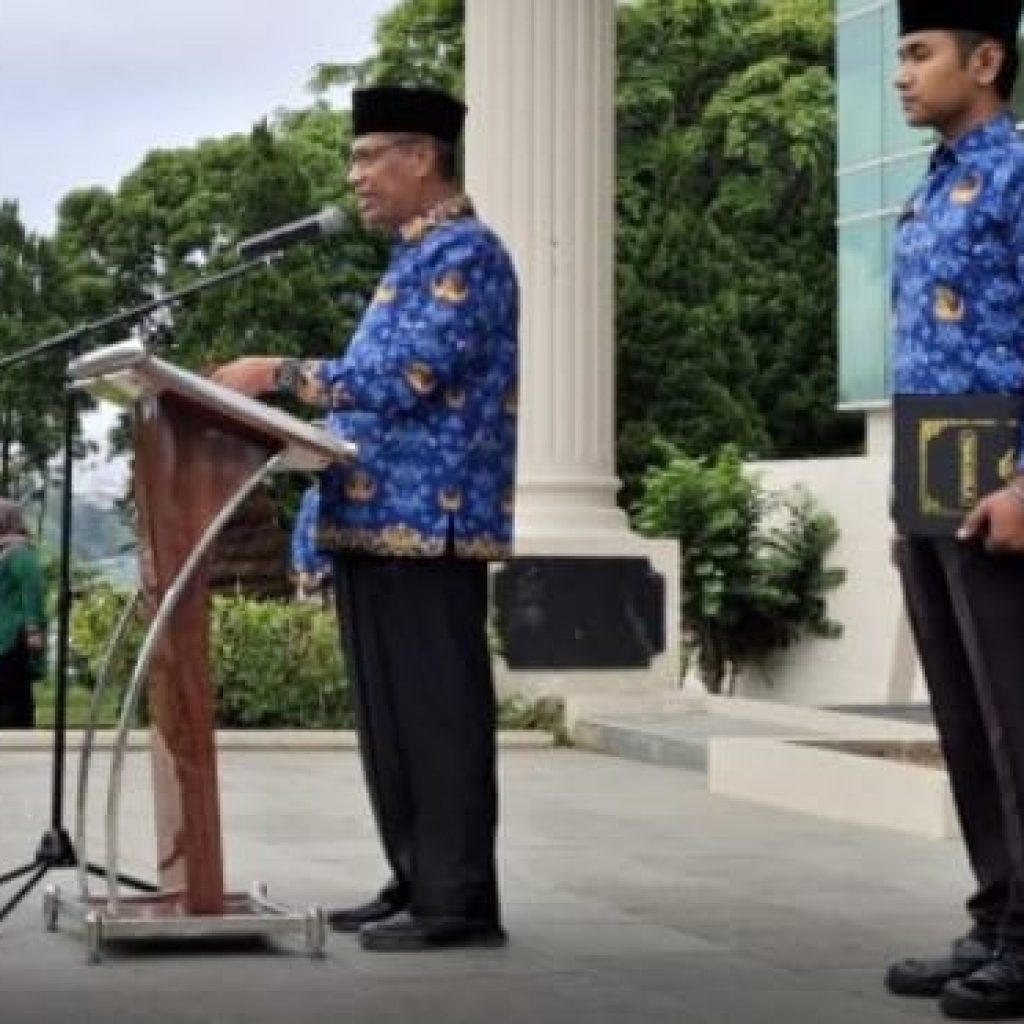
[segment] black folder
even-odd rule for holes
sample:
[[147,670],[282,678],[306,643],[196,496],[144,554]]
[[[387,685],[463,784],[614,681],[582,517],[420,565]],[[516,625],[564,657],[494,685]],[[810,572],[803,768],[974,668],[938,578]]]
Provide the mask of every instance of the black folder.
[[1019,440],[1019,423],[1024,396],[970,394],[952,396],[894,395],[894,516],[897,527],[905,535],[941,536],[954,534],[964,518],[983,496],[1001,488],[1015,472]]

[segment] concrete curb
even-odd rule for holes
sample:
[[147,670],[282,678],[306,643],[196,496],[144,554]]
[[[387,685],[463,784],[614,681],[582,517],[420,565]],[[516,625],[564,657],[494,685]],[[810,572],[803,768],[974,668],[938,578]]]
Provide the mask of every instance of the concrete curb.
[[[283,730],[219,730],[216,734],[217,749],[226,751],[357,750],[356,734],[350,730]],[[49,751],[54,743],[49,729],[0,731],[0,753]],[[555,746],[555,738],[551,733],[541,730],[498,730],[498,749],[548,749]],[[131,730],[128,748],[134,750],[149,749],[149,733],[147,729]],[[114,730],[107,729],[96,732],[93,749],[108,750],[113,746]],[[77,752],[81,748],[82,730],[70,730],[66,736],[66,750]]]

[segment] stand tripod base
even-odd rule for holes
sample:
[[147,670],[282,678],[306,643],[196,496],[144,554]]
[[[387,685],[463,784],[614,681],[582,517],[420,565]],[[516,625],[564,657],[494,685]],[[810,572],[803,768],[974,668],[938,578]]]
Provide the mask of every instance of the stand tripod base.
[[225,894],[225,913],[218,915],[190,915],[183,910],[180,896],[176,894],[154,894],[125,897],[113,904],[105,897],[75,897],[62,893],[58,886],[49,886],[43,896],[44,927],[49,931],[57,931],[61,914],[71,916],[83,924],[82,937],[86,943],[90,962],[100,962],[102,943],[127,941],[236,939],[267,938],[283,935],[302,935],[309,955],[315,958],[323,957],[327,933],[325,912],[316,906],[302,914],[267,899],[265,885],[255,883],[250,894]]
[[[76,867],[79,862],[65,828],[53,827],[43,834],[34,859],[0,876],[0,886],[27,875],[31,876],[0,909],[0,921],[4,920],[8,915],[46,875],[50,869]],[[151,892],[159,891],[151,883],[118,873],[116,877],[119,882],[140,891]],[[85,870],[99,876],[106,877],[107,870],[86,862]]]

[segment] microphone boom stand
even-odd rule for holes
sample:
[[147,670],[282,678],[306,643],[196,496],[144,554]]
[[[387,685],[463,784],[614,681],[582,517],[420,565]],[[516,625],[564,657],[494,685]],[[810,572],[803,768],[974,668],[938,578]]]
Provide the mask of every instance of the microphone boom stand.
[[[76,405],[74,389],[66,385],[64,398],[62,474],[63,484],[60,524],[57,642],[56,652],[50,819],[32,859],[0,875],[0,886],[28,875],[27,879],[0,909],[1,922],[52,869],[77,867],[78,857],[64,823],[64,777],[65,773],[70,622],[72,597],[71,574],[71,553],[73,448]],[[0,370],[29,361],[55,351],[67,351],[71,360],[79,354],[85,338],[111,327],[139,322],[156,309],[176,303],[253,271],[272,265],[282,254],[277,250],[242,262],[224,272],[201,279],[182,289],[54,336],[0,360]],[[159,887],[150,882],[119,874],[118,881],[140,891],[157,892]],[[88,862],[85,866],[89,873],[105,878],[106,868]]]

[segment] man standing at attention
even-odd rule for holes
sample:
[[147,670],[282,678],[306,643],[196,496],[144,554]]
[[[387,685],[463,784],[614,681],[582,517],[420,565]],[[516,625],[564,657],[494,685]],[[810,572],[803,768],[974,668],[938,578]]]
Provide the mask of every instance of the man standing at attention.
[[[926,176],[899,218],[896,238],[893,294],[895,318],[894,383],[897,404],[901,395],[1021,395],[1024,408],[1024,148],[1007,105],[1017,73],[1020,0],[901,0],[898,91],[909,124],[934,129],[940,137]],[[945,1015],[966,1019],[1024,1019],[1024,463],[1018,458],[1015,475],[1003,487],[984,497],[953,537],[898,537],[894,553],[947,764],[960,822],[977,887],[966,903],[972,925],[945,956],[901,961],[890,968],[885,983],[897,995],[938,996]]]
[[217,370],[215,380],[252,395],[278,391],[330,410],[328,427],[359,446],[355,463],[327,471],[321,483],[319,548],[336,554],[335,577],[342,640],[354,685],[360,746],[369,794],[392,877],[376,898],[364,905],[329,912],[335,930],[358,931],[364,948],[381,951],[504,944],[494,859],[497,808],[494,733],[495,700],[486,630],[488,560],[508,557],[512,545],[517,413],[518,290],[513,264],[497,236],[479,221],[457,182],[456,148],[466,110],[461,102],[436,90],[382,87],[353,92],[353,139],[348,175],[363,223],[394,237],[391,260],[343,356],[313,362],[251,356]]

